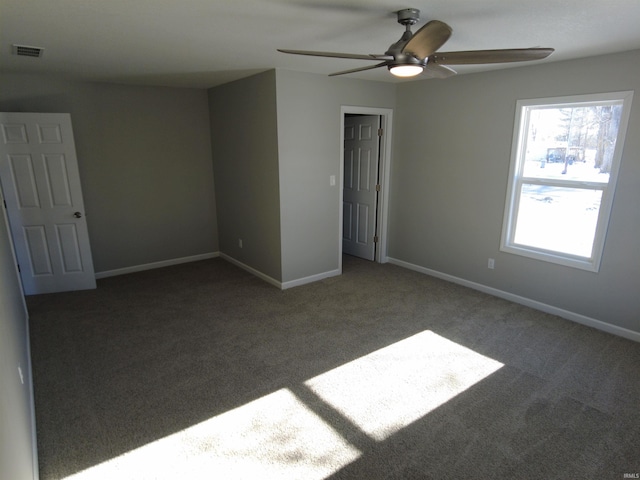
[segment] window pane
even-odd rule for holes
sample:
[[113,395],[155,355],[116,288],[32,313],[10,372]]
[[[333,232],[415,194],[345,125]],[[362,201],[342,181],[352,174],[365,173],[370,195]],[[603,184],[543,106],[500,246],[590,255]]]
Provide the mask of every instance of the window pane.
[[622,103],[613,103],[586,106],[528,107],[528,128],[525,140],[523,175],[528,177],[608,183],[622,111]]
[[626,91],[518,101],[509,179],[500,249],[505,252],[595,272],[599,271],[616,182],[629,118],[633,92]]
[[520,200],[514,239],[514,243],[522,245],[575,255],[587,258],[591,258],[602,194],[602,190],[589,190],[574,188],[567,188],[528,184],[522,184]]

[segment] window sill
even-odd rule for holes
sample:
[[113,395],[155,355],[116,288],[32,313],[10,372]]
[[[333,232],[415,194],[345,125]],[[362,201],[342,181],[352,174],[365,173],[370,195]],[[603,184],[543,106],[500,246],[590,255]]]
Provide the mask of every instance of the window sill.
[[597,273],[600,267],[599,263],[589,258],[580,257],[537,249],[521,245],[501,245],[500,251],[550,263],[592,272]]

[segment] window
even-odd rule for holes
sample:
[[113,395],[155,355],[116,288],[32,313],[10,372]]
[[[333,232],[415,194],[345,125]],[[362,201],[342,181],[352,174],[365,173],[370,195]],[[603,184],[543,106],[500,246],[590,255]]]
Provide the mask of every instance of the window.
[[510,175],[505,210],[501,246],[502,251],[592,271],[598,271],[611,209],[633,92],[613,93],[518,101],[516,111]]

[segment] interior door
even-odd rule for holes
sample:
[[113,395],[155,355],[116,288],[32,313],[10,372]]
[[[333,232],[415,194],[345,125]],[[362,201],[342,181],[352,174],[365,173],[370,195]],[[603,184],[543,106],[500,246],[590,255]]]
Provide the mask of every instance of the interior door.
[[96,288],[96,284],[90,248],[71,122],[70,114],[13,113],[0,113],[0,179],[25,295]]
[[344,174],[343,197],[343,252],[352,255],[371,260],[375,260],[375,245],[374,238],[376,233],[377,191],[379,156],[379,139],[380,117],[375,115],[358,115],[356,116],[346,116],[344,120]]

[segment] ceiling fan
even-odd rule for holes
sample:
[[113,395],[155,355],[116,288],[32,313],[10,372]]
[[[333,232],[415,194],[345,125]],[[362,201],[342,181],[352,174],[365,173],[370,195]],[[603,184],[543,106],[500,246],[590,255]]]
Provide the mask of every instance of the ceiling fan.
[[533,48],[443,52],[436,52],[451,36],[452,28],[445,23],[437,20],[430,21],[415,32],[411,32],[411,26],[418,22],[420,10],[412,8],[397,11],[397,22],[405,26],[405,31],[400,39],[389,47],[385,54],[355,54],[299,50],[277,49],[281,52],[291,54],[338,58],[380,61],[373,65],[333,73],[329,76],[343,75],[386,66],[391,73],[399,77],[411,77],[424,72],[434,78],[445,78],[457,73],[447,65],[484,64],[531,61],[545,58],[553,52],[554,48]]

